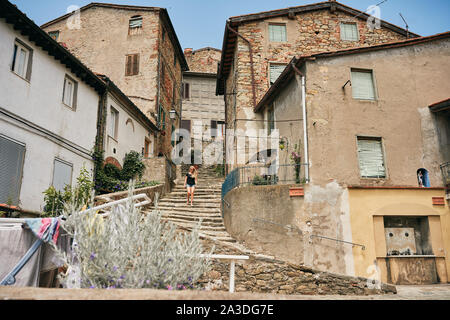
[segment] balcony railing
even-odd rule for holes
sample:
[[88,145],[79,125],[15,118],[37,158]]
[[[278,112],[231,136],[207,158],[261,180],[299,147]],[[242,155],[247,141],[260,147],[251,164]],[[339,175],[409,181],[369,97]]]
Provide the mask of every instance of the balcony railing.
[[226,178],[222,186],[222,205],[224,202],[224,198],[227,193],[235,188],[242,186],[260,186],[275,185],[298,184],[302,184],[306,183],[305,171],[304,169],[307,164],[300,163],[298,164],[276,165],[269,166],[257,164],[235,168]]

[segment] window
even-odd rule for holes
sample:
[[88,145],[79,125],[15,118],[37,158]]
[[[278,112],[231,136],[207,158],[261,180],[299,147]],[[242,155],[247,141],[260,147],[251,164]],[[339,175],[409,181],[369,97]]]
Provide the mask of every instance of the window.
[[18,205],[20,197],[20,189],[21,185],[23,168],[25,153],[25,145],[14,141],[6,136],[0,135],[0,203],[9,203],[12,205]]
[[134,34],[138,34],[142,30],[142,26],[143,22],[142,16],[133,16],[129,21],[129,33],[130,35]]
[[162,105],[160,105],[158,113],[158,126],[163,130],[165,130],[166,114],[166,113]]
[[171,130],[171,143],[172,147],[174,147],[177,140],[177,138],[175,134],[174,135],[175,131],[175,127],[172,123]]
[[149,158],[150,154],[150,150],[151,142],[148,138],[145,138],[144,151],[144,155],[143,153],[144,158]]
[[357,137],[358,153],[361,176],[363,178],[386,178],[386,173],[381,138],[375,138]]
[[352,69],[351,73],[352,93],[354,99],[369,100],[376,100],[373,72],[370,70],[356,70]]
[[49,36],[56,41],[58,41],[59,37],[60,31],[51,31],[47,33],[49,34]]
[[286,25],[284,24],[269,24],[269,36],[270,42],[286,42],[287,40],[286,29]]
[[64,78],[63,99],[63,103],[69,107],[73,109],[75,109],[76,105],[77,89],[77,82],[73,80],[73,79],[66,75],[65,80]]
[[275,128],[275,117],[274,110],[273,106],[270,106],[268,110],[268,135],[271,135],[272,132]]
[[18,75],[26,80],[30,80],[31,75],[32,55],[32,50],[28,46],[17,40],[14,45],[13,61],[11,70]]
[[125,76],[129,76],[138,75],[139,73],[139,54],[132,54],[126,56],[126,67]]
[[113,138],[117,140],[118,127],[119,117],[119,112],[116,110],[111,106],[110,111],[110,118],[109,135]]
[[59,159],[55,159],[54,164],[53,180],[52,184],[54,188],[58,191],[63,191],[66,185],[67,185],[71,186],[72,180],[72,164],[69,163]]
[[341,35],[341,40],[348,41],[358,41],[359,37],[357,25],[356,23],[341,23],[340,29]]
[[183,129],[187,130],[190,134],[191,130],[191,120],[181,120],[181,123],[180,128]]
[[276,82],[276,81],[284,70],[285,70],[286,66],[287,65],[277,64],[270,64],[270,85],[271,85]]
[[184,100],[189,100],[190,98],[190,84],[188,83],[183,83],[182,86],[182,95]]

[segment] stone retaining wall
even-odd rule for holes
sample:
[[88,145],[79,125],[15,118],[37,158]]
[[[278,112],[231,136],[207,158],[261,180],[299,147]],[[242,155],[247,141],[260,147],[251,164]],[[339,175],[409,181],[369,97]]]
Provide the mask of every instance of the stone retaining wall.
[[[318,271],[307,267],[276,260],[251,256],[249,261],[236,261],[235,276],[235,292],[244,292],[296,295],[370,295],[397,294],[395,285],[380,283],[374,283],[366,278],[347,276]],[[220,291],[229,291],[229,278],[230,262],[222,260],[213,260],[211,270],[199,280],[199,284],[207,290]],[[203,240],[205,252],[209,252],[214,245],[214,254],[243,255],[241,251],[207,240]]]

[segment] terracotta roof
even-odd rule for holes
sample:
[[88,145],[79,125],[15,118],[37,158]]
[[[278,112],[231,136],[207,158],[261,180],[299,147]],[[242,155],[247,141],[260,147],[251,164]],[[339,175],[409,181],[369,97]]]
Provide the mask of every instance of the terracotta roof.
[[447,99],[439,102],[437,102],[429,106],[430,110],[433,112],[438,112],[446,110],[450,110],[450,98]]
[[[152,11],[159,12],[162,20],[166,22],[166,23],[169,28],[169,35],[176,49],[178,57],[180,60],[182,71],[186,71],[190,69],[185,59],[184,53],[180,44],[174,28],[171,21],[167,11],[165,8],[155,7],[142,6],[124,5],[113,4],[107,3],[100,3],[94,2],[80,8],[80,12],[81,12],[94,7],[110,8],[122,10],[141,11]],[[75,13],[75,11],[64,15],[48,22],[40,26],[42,29],[46,28],[56,23],[66,19]]]
[[221,50],[216,48],[210,47],[203,47],[205,48],[201,48],[193,51],[191,52],[194,53],[202,51],[214,51],[221,52]]
[[[300,14],[308,12],[327,9],[332,10],[338,10],[348,13],[365,20],[371,16],[369,14],[334,1],[326,1],[317,3],[262,12],[230,17],[226,23],[222,48],[222,56],[219,68],[216,94],[224,94],[224,82],[229,73],[234,55],[235,48],[237,41],[237,36],[228,30],[228,26],[233,28],[237,27],[241,24],[261,20],[282,16],[288,16]],[[381,20],[381,26],[388,29],[405,36],[419,37],[419,35],[408,31],[391,23]]]
[[[296,57],[294,57],[272,86],[269,89],[253,111],[257,112],[273,100],[278,93],[284,86],[294,75],[294,67],[299,68],[305,61],[323,58],[363,53],[397,48],[410,46],[437,40],[450,38],[450,31],[430,36],[404,40],[371,46],[348,49],[326,52],[318,53]],[[437,103],[440,105],[444,103],[449,103],[450,99]]]

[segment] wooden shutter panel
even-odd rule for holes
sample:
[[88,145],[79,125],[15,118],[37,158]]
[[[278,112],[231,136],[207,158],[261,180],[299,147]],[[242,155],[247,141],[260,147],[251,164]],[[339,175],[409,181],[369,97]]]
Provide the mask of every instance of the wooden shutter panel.
[[353,98],[358,99],[375,100],[375,91],[374,86],[373,75],[371,71],[352,71],[352,90]]
[[22,175],[25,152],[25,146],[16,143],[4,137],[0,136],[0,203],[10,203],[13,205],[19,205],[20,188],[22,180]]
[[362,139],[358,139],[358,153],[360,166],[361,176],[367,178],[384,178],[386,175],[381,140],[375,139]]
[[217,135],[217,121],[213,120],[211,120],[211,135],[212,137],[216,137]]
[[132,65],[132,57],[131,55],[127,55],[126,58],[126,70],[125,75],[127,76],[131,75]]
[[134,56],[133,54],[133,70],[132,68],[133,75],[138,75],[139,73],[139,54],[135,54]]

